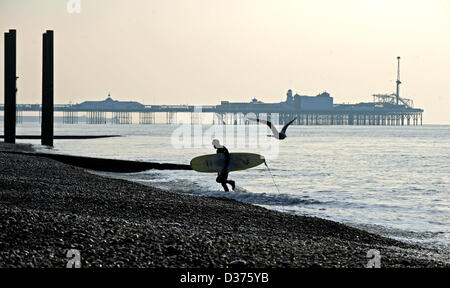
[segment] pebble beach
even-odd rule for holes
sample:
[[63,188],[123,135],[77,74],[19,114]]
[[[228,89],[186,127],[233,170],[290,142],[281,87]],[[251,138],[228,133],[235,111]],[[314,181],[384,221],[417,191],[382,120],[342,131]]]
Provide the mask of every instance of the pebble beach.
[[0,148],[0,268],[27,267],[66,267],[68,259],[66,255],[71,248],[80,251],[82,267],[118,267],[191,268],[199,267],[220,268],[239,266],[251,268],[286,267],[344,267],[365,268],[368,261],[367,252],[372,249],[380,251],[382,267],[450,267],[450,262],[431,256],[437,252],[427,248],[387,238],[335,222],[318,218],[287,214],[226,198],[187,195],[146,186],[124,180],[108,178],[91,173],[87,170],[42,157],[8,153],[14,151],[32,151],[32,147],[27,145],[9,145],[1,143]]

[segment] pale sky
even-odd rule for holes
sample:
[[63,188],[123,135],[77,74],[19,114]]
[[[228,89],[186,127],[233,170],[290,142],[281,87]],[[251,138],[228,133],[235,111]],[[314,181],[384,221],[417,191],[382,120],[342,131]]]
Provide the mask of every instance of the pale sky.
[[[265,102],[283,102],[288,88],[299,94],[314,95],[328,91],[337,103],[371,102],[373,93],[395,93],[397,56],[401,56],[401,97],[413,99],[415,106],[425,109],[424,124],[450,124],[450,0],[188,0],[81,0],[81,13],[67,13],[67,0],[0,0],[0,29],[2,33],[15,28],[18,34],[18,103],[41,103],[42,33],[48,29],[55,30],[55,103],[65,103],[104,99],[109,91],[116,100],[133,100],[148,104],[219,104],[221,100],[248,102],[254,97]],[[4,71],[4,39],[0,46],[0,71],[1,103],[3,103]]]

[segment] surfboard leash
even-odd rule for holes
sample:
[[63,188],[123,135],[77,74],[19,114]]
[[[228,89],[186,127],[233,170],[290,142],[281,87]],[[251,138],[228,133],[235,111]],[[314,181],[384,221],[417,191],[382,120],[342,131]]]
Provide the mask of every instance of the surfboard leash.
[[268,165],[267,164],[265,159],[264,158],[264,163],[268,170],[270,175],[271,175],[271,177],[273,181],[274,185],[276,188],[278,192],[278,194],[281,194],[277,185],[275,181],[272,173]]

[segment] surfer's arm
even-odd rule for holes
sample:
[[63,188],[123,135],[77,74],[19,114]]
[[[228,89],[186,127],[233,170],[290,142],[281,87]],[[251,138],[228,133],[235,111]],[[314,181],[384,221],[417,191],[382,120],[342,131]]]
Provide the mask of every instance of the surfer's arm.
[[230,155],[228,150],[226,148],[224,152],[225,158],[225,160],[224,171],[228,171],[228,167],[230,162]]

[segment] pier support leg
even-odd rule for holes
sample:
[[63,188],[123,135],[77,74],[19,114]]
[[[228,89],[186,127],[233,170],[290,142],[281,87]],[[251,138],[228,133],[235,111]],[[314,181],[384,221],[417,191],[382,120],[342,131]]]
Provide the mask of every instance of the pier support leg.
[[166,124],[176,124],[177,120],[176,119],[176,112],[166,112]]
[[219,125],[226,125],[225,116],[225,114],[223,113],[216,113],[215,115],[217,119],[216,124]]
[[132,124],[132,112],[113,112],[112,115],[112,123],[121,125],[124,124]]
[[74,111],[63,111],[63,123],[66,124],[78,124],[78,112]]
[[139,112],[139,124],[154,124],[154,113],[152,112]]
[[20,124],[23,123],[23,115],[22,111],[18,110],[16,110],[16,124]]
[[87,114],[86,123],[89,124],[106,124],[106,112],[100,111],[88,111]]

